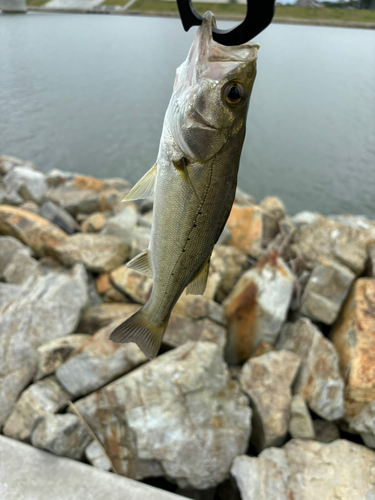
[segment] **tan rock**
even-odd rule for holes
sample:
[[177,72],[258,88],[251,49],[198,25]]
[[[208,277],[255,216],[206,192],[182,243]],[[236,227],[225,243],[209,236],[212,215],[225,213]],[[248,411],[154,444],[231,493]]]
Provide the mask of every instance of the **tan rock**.
[[356,281],[338,319],[331,332],[331,338],[337,350],[340,360],[340,367],[346,384],[345,391],[345,405],[347,414],[350,418],[358,413],[369,403],[375,399],[375,365],[374,361],[375,339],[375,279],[367,278],[361,278]]
[[49,254],[51,250],[61,242],[67,238],[67,234],[59,228],[42,217],[34,213],[7,205],[0,205],[0,234],[13,236],[21,241],[33,250],[37,256],[44,256]]
[[226,340],[226,328],[207,318],[198,320],[172,313],[166,330],[163,339],[163,343],[170,347],[176,347],[181,345],[190,340],[195,341],[210,341],[216,343],[222,348],[224,347]]
[[260,356],[267,353],[275,350],[274,346],[268,342],[264,341],[261,341],[258,346],[253,352],[251,355],[251,357],[255,357]]
[[100,203],[100,210],[104,212],[111,212],[116,214],[120,212],[124,209],[124,204],[122,201],[126,193],[120,192],[115,189],[106,189],[100,193],[99,197]]
[[277,352],[271,352],[248,360],[242,368],[240,380],[243,390],[249,395],[253,411],[253,433],[251,439],[258,452],[267,447],[280,445],[285,441],[290,417],[290,406],[292,398],[291,387],[300,363],[300,358],[293,353],[282,350]]
[[129,247],[116,237],[104,235],[84,233],[79,233],[67,237],[53,248],[53,254],[60,262],[66,266],[74,265],[75,263],[82,262],[89,271],[100,273],[110,271],[123,263],[129,256]]
[[344,223],[320,216],[316,216],[313,222],[300,225],[295,235],[295,243],[297,251],[310,267],[312,268],[319,258],[324,257],[333,260],[350,268],[359,276],[364,269],[367,257],[367,248],[370,244],[375,242],[375,237],[373,233],[359,228],[350,226]]
[[186,295],[184,292],[180,297],[173,309],[173,313],[192,318],[197,320],[198,319],[208,318],[217,323],[222,325],[226,325],[226,320],[224,310],[222,306],[213,301],[208,299],[201,295]]
[[78,213],[90,214],[97,211],[101,211],[101,207],[100,192],[90,189],[82,189],[68,183],[67,184],[54,188],[49,189],[46,194],[46,198],[62,207],[75,217]]
[[102,191],[104,188],[104,183],[103,181],[93,177],[80,174],[77,174],[74,179],[73,181],[73,185],[81,189],[87,189],[97,191]]
[[90,334],[97,332],[100,328],[104,327],[114,320],[119,319],[125,320],[137,311],[141,307],[137,304],[112,304],[104,303],[86,308],[82,315],[79,323],[77,327],[77,331]]
[[297,394],[298,395],[293,396],[290,407],[290,411],[289,432],[292,438],[314,439],[315,433],[312,419],[310,413],[306,404],[302,396]]
[[286,349],[294,352],[301,357],[301,366],[296,379],[293,390],[295,394],[300,394],[306,401],[311,409],[318,415],[327,420],[338,420],[344,416],[344,402],[343,398],[344,384],[339,369],[339,361],[337,353],[332,343],[324,337],[317,327],[306,318],[302,318],[293,324],[287,324],[283,329],[276,346],[279,349]]
[[285,205],[283,203],[278,197],[274,196],[267,196],[260,202],[260,206],[274,218],[279,221],[285,217],[286,213]]
[[95,282],[96,284],[96,289],[98,294],[101,295],[105,294],[106,292],[112,288],[109,277],[109,273],[103,273],[98,276],[98,277]]
[[114,270],[110,273],[110,279],[113,285],[122,292],[129,296],[134,301],[141,304],[145,304],[150,297],[153,281],[142,273],[128,268],[124,265]]
[[81,227],[83,232],[96,233],[102,230],[106,222],[106,217],[101,212],[97,212],[91,215],[83,222]]
[[261,260],[256,267],[244,273],[230,294],[223,303],[228,325],[228,341],[225,354],[227,361],[231,364],[237,364],[247,360],[260,342],[265,341],[274,344],[282,325],[285,320],[291,299],[294,285],[294,277],[289,269],[279,256],[275,250]]

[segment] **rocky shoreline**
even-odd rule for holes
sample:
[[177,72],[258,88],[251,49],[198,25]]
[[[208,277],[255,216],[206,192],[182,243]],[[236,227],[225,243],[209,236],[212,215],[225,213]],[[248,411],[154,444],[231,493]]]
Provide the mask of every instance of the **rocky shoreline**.
[[4,435],[63,456],[173,491],[188,498],[207,500],[332,499],[375,498],[375,485],[372,472],[375,461],[375,232],[375,220],[349,215],[324,216],[306,211],[289,217],[280,199],[270,196],[257,203],[253,197],[239,191],[225,230],[213,252],[207,288],[203,296],[182,295],[173,312],[159,357],[149,362],[135,344],[116,345],[107,339],[113,328],[136,311],[149,297],[153,281],[124,265],[148,245],[152,218],[152,200],[121,203],[131,186],[123,179],[100,179],[56,169],[45,175],[31,163],[2,155],[0,165],[0,428]]

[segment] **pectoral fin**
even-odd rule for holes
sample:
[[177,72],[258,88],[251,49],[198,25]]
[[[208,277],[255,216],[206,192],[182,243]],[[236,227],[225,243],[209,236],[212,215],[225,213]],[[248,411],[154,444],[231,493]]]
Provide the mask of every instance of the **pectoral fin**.
[[154,192],[155,182],[156,182],[157,164],[155,163],[151,169],[138,181],[123,200],[124,201],[128,201],[147,198],[152,196]]
[[126,264],[126,267],[135,270],[144,274],[152,279],[153,277],[153,273],[148,248],[136,256]]
[[200,203],[200,199],[195,189],[188,172],[187,163],[185,158],[183,158],[178,162],[174,162],[174,166],[187,186],[193,191],[197,198]]
[[203,265],[199,271],[193,279],[189,284],[186,289],[186,293],[187,295],[191,294],[196,295],[203,295],[206,287],[208,277],[210,262],[211,254],[210,254]]

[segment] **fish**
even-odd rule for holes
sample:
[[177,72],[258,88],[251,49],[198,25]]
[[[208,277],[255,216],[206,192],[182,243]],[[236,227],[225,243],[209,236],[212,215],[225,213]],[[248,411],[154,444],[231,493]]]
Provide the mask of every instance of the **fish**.
[[216,25],[212,12],[206,12],[196,34],[186,60],[177,70],[171,98],[165,115],[157,159],[152,167],[129,192],[124,201],[136,200],[154,196],[154,209],[149,247],[127,263],[127,267],[140,272],[153,279],[153,285],[149,299],[140,310],[117,327],[110,335],[110,339],[117,343],[135,342],[150,360],[157,355],[173,308],[185,288],[187,294],[204,294],[208,276],[211,254],[229,216],[235,196],[240,158],[245,135],[249,102],[256,74],[256,63],[259,44],[251,43],[238,46],[223,46],[212,39],[212,27]]

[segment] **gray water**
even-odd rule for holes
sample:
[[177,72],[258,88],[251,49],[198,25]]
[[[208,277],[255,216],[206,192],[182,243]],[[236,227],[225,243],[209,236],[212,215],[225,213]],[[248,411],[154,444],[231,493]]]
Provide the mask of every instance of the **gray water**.
[[[156,158],[164,114],[170,97],[175,69],[186,57],[194,32],[184,33],[178,19],[92,15],[29,14],[25,15],[0,15],[0,153],[34,161],[43,171],[58,168],[104,177],[121,176],[133,182],[152,166]],[[239,186],[259,199],[267,195],[278,195],[286,204],[289,214],[306,209],[330,213],[364,214],[375,219],[375,31],[366,30],[273,24],[256,39],[260,44],[258,71],[249,112],[247,133],[240,167]],[[235,23],[219,23],[219,27],[227,28]]]

